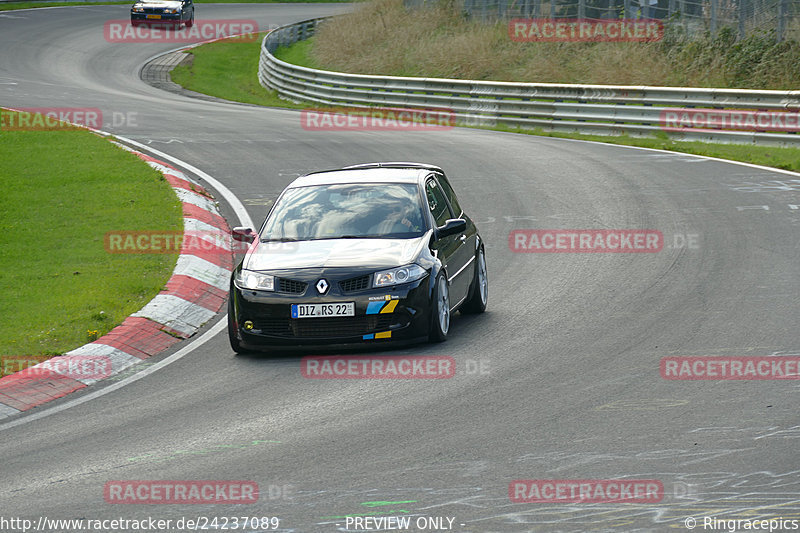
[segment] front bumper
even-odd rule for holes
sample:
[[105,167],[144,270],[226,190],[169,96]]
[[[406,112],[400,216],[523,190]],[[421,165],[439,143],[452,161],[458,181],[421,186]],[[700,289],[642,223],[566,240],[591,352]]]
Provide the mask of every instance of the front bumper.
[[[182,14],[180,13],[171,14],[163,13],[137,13],[131,12],[131,24],[164,25],[177,25],[182,23]],[[160,18],[151,18],[155,16]]]
[[[418,339],[427,336],[430,322],[431,294],[430,275],[416,281],[395,287],[368,289],[350,292],[342,291],[334,276],[326,276],[331,282],[331,288],[325,296],[318,295],[310,281],[302,294],[292,294],[241,289],[231,284],[231,297],[233,304],[233,317],[232,326],[242,345],[246,347],[281,347],[311,345],[354,344]],[[291,318],[291,304],[355,302],[355,317],[341,317]]]

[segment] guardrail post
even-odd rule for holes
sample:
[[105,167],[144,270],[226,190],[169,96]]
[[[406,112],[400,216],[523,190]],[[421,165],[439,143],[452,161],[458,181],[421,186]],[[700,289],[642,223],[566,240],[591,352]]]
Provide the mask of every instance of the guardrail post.
[[501,19],[506,17],[508,11],[508,7],[507,0],[497,0],[497,17]]
[[555,19],[556,17],[556,5],[555,0],[550,0],[550,19]]
[[777,41],[780,42],[784,40],[785,36],[785,30],[787,14],[787,8],[788,0],[779,0],[778,5],[778,18],[776,35],[777,37]]
[[747,0],[739,0],[738,5],[739,14],[738,27],[739,39],[742,40],[744,39],[746,35],[745,22],[746,14]]
[[717,18],[718,4],[718,0],[710,0],[710,32],[713,37],[716,33],[717,27]]
[[579,19],[583,19],[585,18],[585,14],[586,0],[578,0],[578,17]]

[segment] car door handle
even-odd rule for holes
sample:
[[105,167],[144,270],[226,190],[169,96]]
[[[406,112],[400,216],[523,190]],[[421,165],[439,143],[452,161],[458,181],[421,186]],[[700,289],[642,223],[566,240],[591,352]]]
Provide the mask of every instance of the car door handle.
[[465,234],[462,234],[459,238],[459,239],[463,244],[466,241],[467,237]]

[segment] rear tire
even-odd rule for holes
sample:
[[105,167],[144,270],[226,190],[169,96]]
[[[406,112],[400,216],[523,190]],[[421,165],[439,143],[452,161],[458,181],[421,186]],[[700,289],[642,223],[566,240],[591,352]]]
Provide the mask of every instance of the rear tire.
[[488,299],[488,278],[484,250],[481,246],[476,255],[476,267],[472,290],[472,295],[469,300],[465,302],[462,308],[463,312],[472,314],[483,313],[487,307]]
[[446,340],[449,331],[450,323],[449,290],[445,276],[440,274],[435,281],[433,305],[431,309],[431,322],[429,336],[429,342],[442,342]]

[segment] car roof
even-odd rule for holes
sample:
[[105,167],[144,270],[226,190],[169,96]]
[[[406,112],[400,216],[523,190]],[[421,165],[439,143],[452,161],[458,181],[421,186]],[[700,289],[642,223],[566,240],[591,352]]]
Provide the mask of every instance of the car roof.
[[359,183],[416,183],[433,171],[443,173],[440,168],[432,165],[417,163],[395,162],[385,162],[383,163],[370,163],[346,167],[339,169],[315,172],[299,177],[290,184],[288,188],[330,184]]

